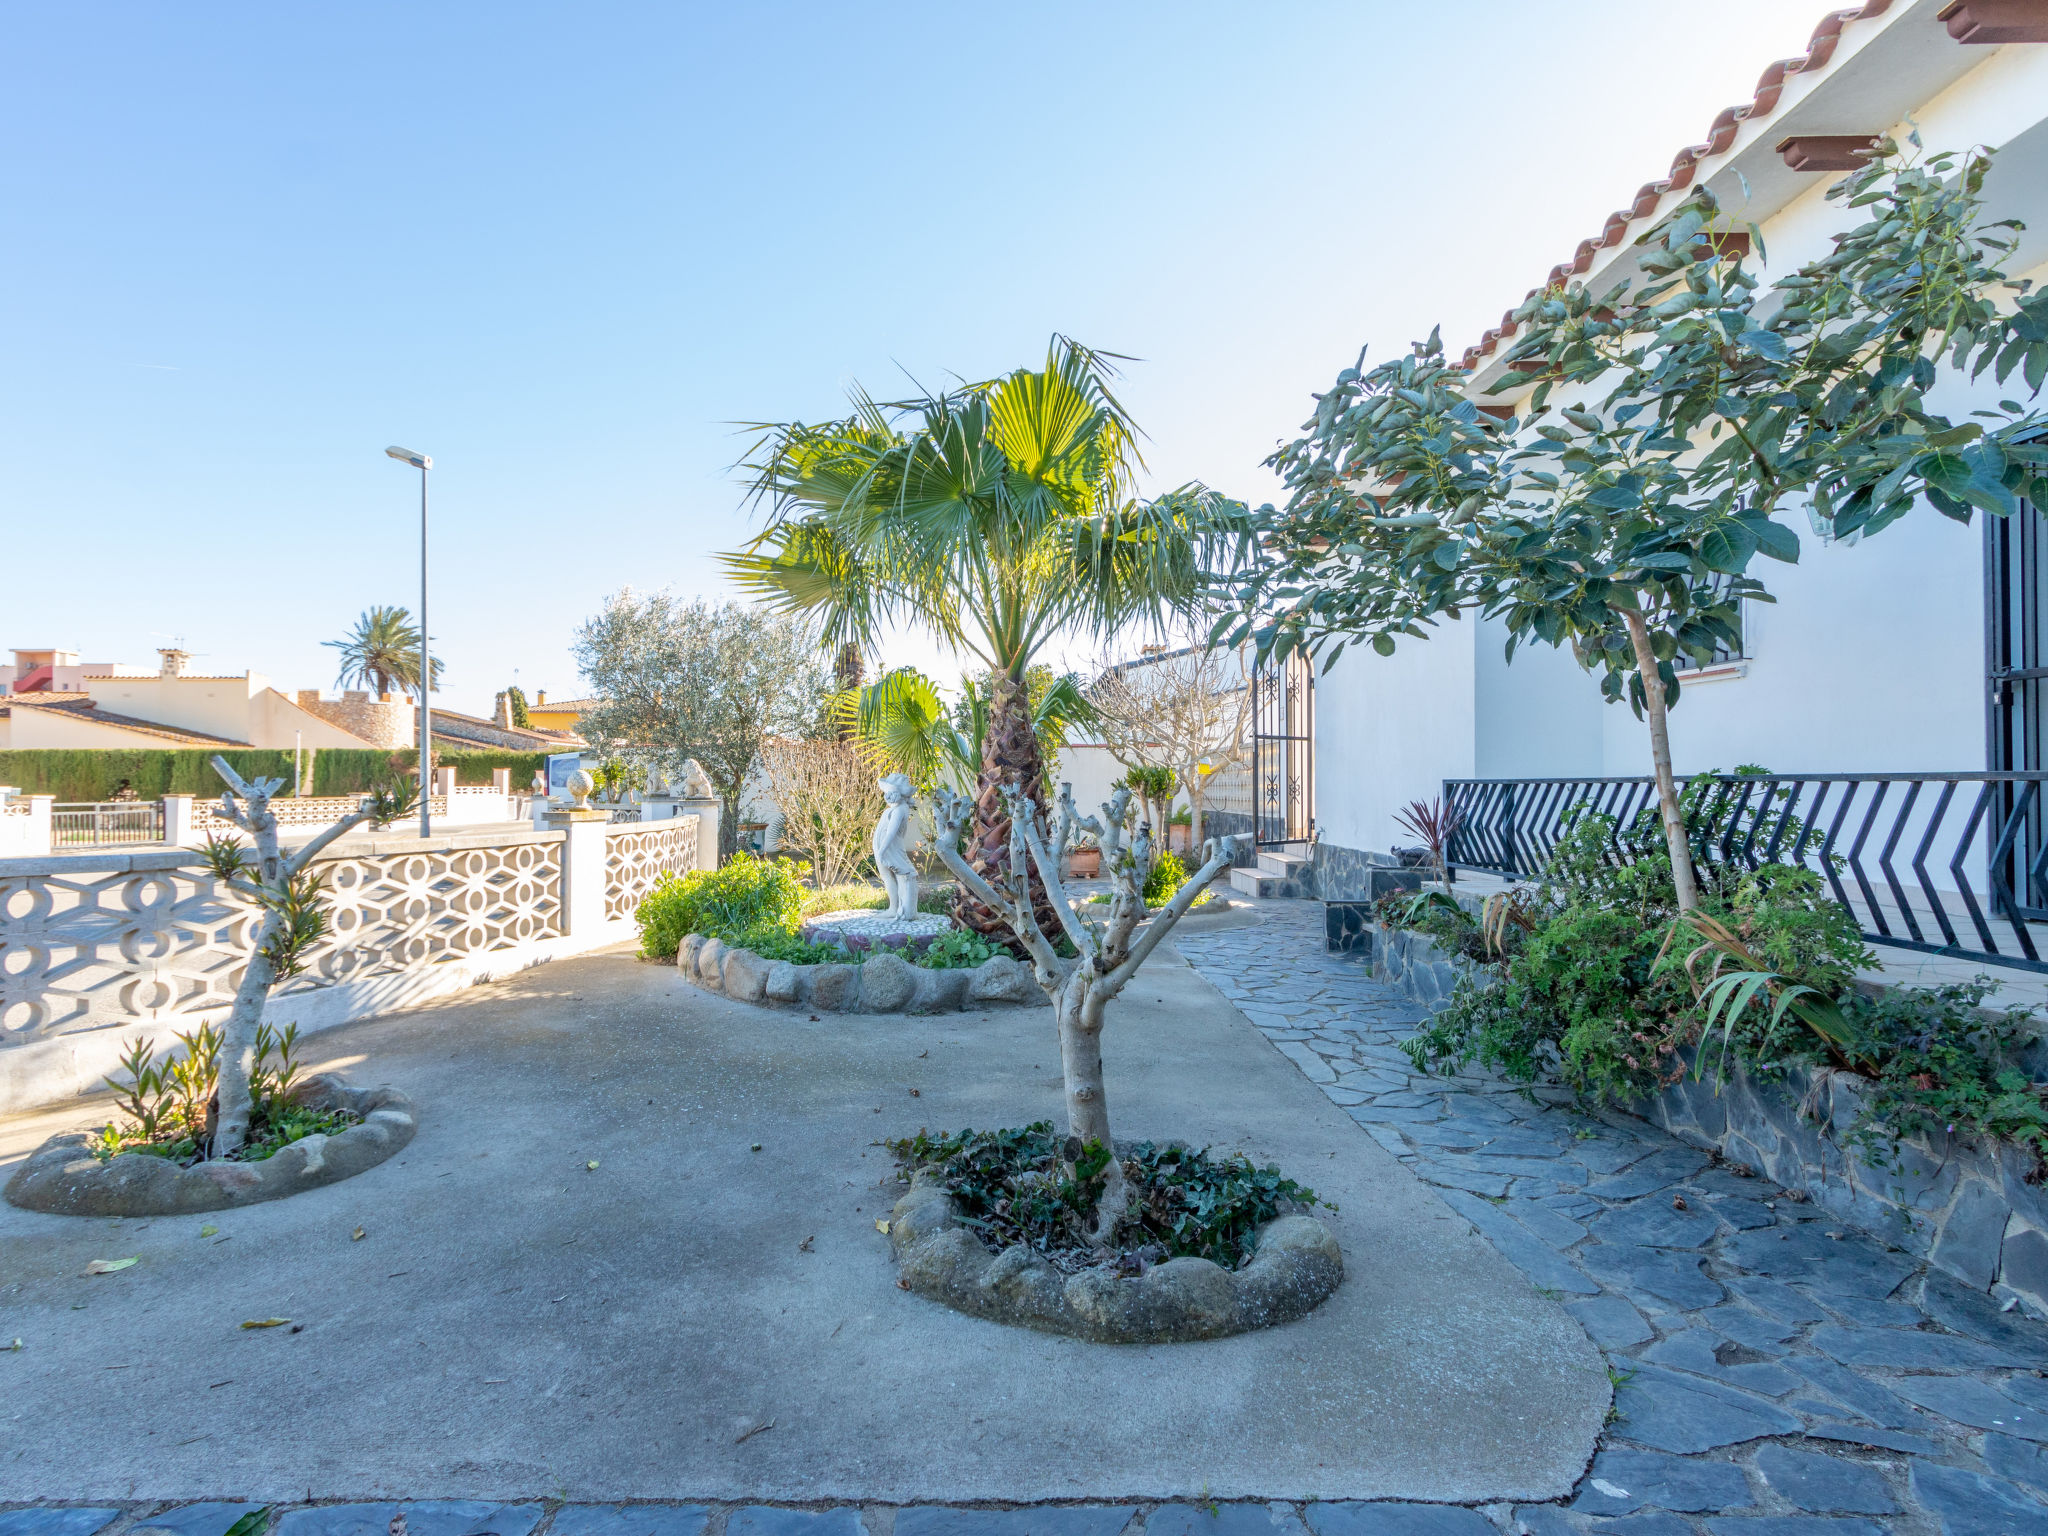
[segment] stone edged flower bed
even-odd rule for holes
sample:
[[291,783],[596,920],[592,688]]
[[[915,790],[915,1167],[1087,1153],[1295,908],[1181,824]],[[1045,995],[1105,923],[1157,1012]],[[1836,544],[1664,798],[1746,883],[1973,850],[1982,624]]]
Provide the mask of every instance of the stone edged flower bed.
[[1122,1277],[1105,1267],[1065,1275],[1021,1243],[994,1254],[960,1222],[957,1205],[944,1188],[919,1173],[892,1213],[889,1234],[904,1288],[959,1311],[1006,1323],[1108,1343],[1161,1343],[1216,1338],[1291,1321],[1308,1313],[1334,1292],[1343,1276],[1342,1254],[1333,1236],[1319,1220],[1301,1214],[1283,1215],[1257,1228],[1257,1251],[1248,1265],[1234,1272],[1204,1258],[1176,1258],[1151,1267],[1139,1277]]
[[102,1163],[87,1148],[87,1132],[64,1133],[48,1139],[18,1170],[5,1189],[6,1200],[19,1207],[54,1214],[137,1216],[195,1213],[254,1204],[340,1181],[378,1165],[408,1144],[417,1127],[410,1099],[396,1088],[353,1089],[336,1075],[324,1074],[306,1079],[289,1094],[292,1101],[310,1108],[347,1110],[362,1119],[337,1135],[310,1135],[257,1162],[206,1162],[187,1167],[145,1153],[125,1152]]
[[800,1006],[822,1012],[863,1013],[936,1013],[1045,1002],[1027,966],[1007,957],[997,956],[972,969],[933,970],[913,965],[894,954],[874,954],[861,965],[831,963],[807,965],[768,960],[747,949],[730,947],[716,937],[692,934],[680,940],[676,963],[685,978],[700,987],[744,1002],[774,1006]]

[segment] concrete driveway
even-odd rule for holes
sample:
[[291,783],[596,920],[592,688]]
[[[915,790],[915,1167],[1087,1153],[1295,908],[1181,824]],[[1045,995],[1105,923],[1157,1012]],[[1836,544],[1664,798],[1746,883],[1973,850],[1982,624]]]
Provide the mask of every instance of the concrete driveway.
[[[880,1136],[1059,1116],[1058,1054],[1047,1010],[905,1018],[770,1013],[703,993],[623,951],[561,961],[436,1005],[319,1034],[313,1062],[404,1088],[421,1113],[419,1136],[400,1157],[342,1185],[214,1217],[118,1221],[41,1216],[0,1205],[0,1343],[21,1335],[22,1351],[0,1354],[0,1499],[603,1498],[944,1501],[1174,1497],[1537,1499],[1565,1494],[1585,1467],[1610,1397],[1603,1362],[1579,1328],[1331,1103],[1167,947],[1113,1011],[1106,1039],[1111,1112],[1120,1135],[1210,1143],[1274,1161],[1340,1206],[1326,1217],[1346,1251],[1347,1281],[1316,1314],[1283,1328],[1211,1342],[1131,1349],[1034,1334],[955,1314],[898,1290],[879,1219],[897,1196]],[[0,1122],[0,1178],[47,1134],[104,1120],[104,1100]],[[88,1278],[88,1261],[132,1257],[132,1269]]]

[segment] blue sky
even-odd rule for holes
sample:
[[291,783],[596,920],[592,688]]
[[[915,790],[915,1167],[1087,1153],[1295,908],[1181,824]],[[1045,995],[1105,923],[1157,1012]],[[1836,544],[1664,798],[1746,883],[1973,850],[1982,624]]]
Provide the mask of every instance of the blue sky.
[[[1143,426],[1155,486],[1198,480],[1258,501],[1274,494],[1260,461],[1363,342],[1381,356],[1441,321],[1454,346],[1474,338],[1781,56],[1798,52],[1824,7],[1801,0],[1438,0],[1319,5],[8,5],[0,70],[0,192],[9,211],[0,277],[0,647],[65,646],[96,660],[146,661],[178,635],[208,671],[262,670],[283,688],[334,684],[330,640],[367,604],[415,602],[417,480],[381,452],[399,442],[435,455],[433,624],[453,706],[484,712],[505,682],[575,694],[571,631],[619,586],[719,594],[714,554],[746,537],[732,422],[838,415],[846,386],[987,375],[1040,358],[1052,330],[1134,356],[1123,395]],[[952,670],[922,638],[902,636],[885,658]]]

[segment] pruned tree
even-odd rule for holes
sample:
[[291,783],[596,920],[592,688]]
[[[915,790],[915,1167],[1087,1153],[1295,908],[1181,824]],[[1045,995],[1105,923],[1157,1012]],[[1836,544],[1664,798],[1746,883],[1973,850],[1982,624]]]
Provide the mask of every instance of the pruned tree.
[[625,588],[579,628],[573,647],[579,666],[602,702],[579,719],[582,733],[612,751],[640,760],[680,781],[686,760],[696,759],[722,803],[720,858],[736,849],[741,798],[770,738],[806,734],[817,725],[832,673],[820,659],[817,638],[804,624],[756,605],[679,601],[664,591],[643,598]]
[[[1096,817],[1077,814],[1070,785],[1062,785],[1048,841],[1044,819],[1019,781],[1003,787],[1011,841],[996,884],[988,880],[958,851],[976,813],[976,801],[949,789],[936,795],[939,856],[963,887],[1004,918],[1021,943],[1038,984],[1053,1006],[1062,1059],[1069,1134],[1083,1144],[1113,1145],[1100,1050],[1106,1010],[1204,890],[1231,867],[1241,839],[1226,836],[1210,846],[1204,863],[1161,909],[1149,909],[1142,894],[1153,863],[1154,845],[1148,824],[1132,822],[1130,791],[1119,788]],[[1096,836],[1102,851],[1102,872],[1113,888],[1107,916],[1102,922],[1081,914],[1063,886],[1060,872],[1071,838],[1082,831]],[[1105,1240],[1125,1212],[1127,1195],[1119,1158],[1107,1163],[1108,1184],[1097,1209],[1096,1241]],[[1051,932],[1039,926],[1028,867],[1051,896],[1060,926]],[[1071,965],[1058,954],[1063,937],[1077,953]]]
[[1541,291],[1515,312],[1519,333],[1498,390],[1522,399],[1506,417],[1480,409],[1434,334],[1405,358],[1342,371],[1300,438],[1270,458],[1291,490],[1285,510],[1264,509],[1266,563],[1242,588],[1243,614],[1218,624],[1214,639],[1255,640],[1260,657],[1304,648],[1332,662],[1357,640],[1383,654],[1468,610],[1503,623],[1510,659],[1519,644],[1569,645],[1611,702],[1626,698],[1645,721],[1679,910],[1697,909],[1697,887],[1671,759],[1666,711],[1679,700],[1679,661],[1705,662],[1738,635],[1740,604],[1773,600],[1751,568],[1758,555],[1796,562],[1801,539],[1780,517],[1802,507],[1826,537],[1876,533],[1923,501],[1958,522],[2048,498],[2048,445],[2037,440],[2043,418],[2011,399],[1958,423],[1928,403],[1942,373],[2020,375],[2035,393],[2048,378],[2048,296],[2007,280],[1997,264],[2014,246],[2014,225],[1981,221],[1978,200],[1990,155],[1908,157],[1886,141],[1871,164],[1828,190],[1865,221],[1836,238],[1834,252],[1763,288],[1746,263],[1749,246],[1702,188],[1640,244],[1639,277],[1597,294],[1578,282]]
[[869,840],[884,805],[874,769],[852,743],[836,739],[775,738],[764,745],[763,763],[773,800],[782,819],[781,847],[809,859],[815,883],[821,887],[841,884],[853,877],[867,853]]
[[402,804],[370,801],[324,829],[288,855],[282,851],[270,800],[285,783],[277,777],[245,781],[217,754],[210,761],[228,786],[221,798],[221,812],[254,841],[254,862],[246,845],[230,837],[211,838],[202,853],[217,880],[261,910],[257,935],[223,1030],[216,1090],[217,1110],[209,1155],[217,1160],[238,1152],[246,1140],[252,1111],[251,1076],[257,1064],[259,1030],[271,988],[298,973],[307,950],[328,932],[321,878],[309,866],[328,845],[364,821],[405,814]]
[[1092,725],[1111,755],[1128,768],[1168,771],[1189,799],[1191,847],[1202,847],[1206,791],[1212,775],[1248,760],[1251,748],[1251,698],[1248,680],[1239,652],[1196,649],[1104,665],[1086,693],[1096,715]]

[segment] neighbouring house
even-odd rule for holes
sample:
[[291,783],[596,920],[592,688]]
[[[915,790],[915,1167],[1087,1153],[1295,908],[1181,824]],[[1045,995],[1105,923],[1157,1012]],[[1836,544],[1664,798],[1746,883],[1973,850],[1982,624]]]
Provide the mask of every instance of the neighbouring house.
[[588,744],[572,731],[522,728],[509,723],[509,707],[501,711],[501,718],[494,721],[435,707],[430,718],[435,742],[450,747],[550,753],[578,749]]
[[[2032,506],[2010,520],[1980,514],[1967,526],[1924,508],[1873,539],[1838,541],[1801,529],[1802,559],[1763,571],[1778,602],[1748,605],[1739,650],[1682,676],[1683,698],[1670,717],[1675,766],[1683,774],[1757,764],[1781,774],[1778,800],[1825,833],[1867,886],[1842,878],[1868,929],[1885,908],[1899,943],[1939,952],[2034,956],[2026,926],[2048,919],[2048,606],[2048,518]],[[1272,800],[1256,809],[1271,891],[1354,898],[1394,847],[1417,841],[1393,819],[1407,802],[1448,793],[1469,813],[1454,848],[1470,868],[1524,874],[1571,807],[1634,794],[1650,767],[1647,730],[1625,705],[1609,706],[1569,651],[1529,644],[1507,662],[1501,625],[1469,621],[1441,625],[1387,657],[1352,648],[1322,677],[1301,663],[1261,670],[1256,771]],[[2004,266],[2010,276],[2048,282],[2048,3],[1873,0],[1826,17],[1804,57],[1770,65],[1752,99],[1721,112],[1703,143],[1683,148],[1667,176],[1640,189],[1543,281],[1581,280],[1596,293],[1630,277],[1639,239],[1701,184],[1763,236],[1750,259],[1765,284],[1831,250],[1830,237],[1861,217],[1824,198],[1861,147],[1915,126],[1929,150],[1991,148],[1997,155],[1985,188],[1985,218],[2023,220],[2027,229]],[[1512,324],[1480,337],[1463,359],[1481,404],[1512,408],[1526,392],[1500,388]],[[1948,372],[1934,403],[1956,420],[2026,388]],[[2001,879],[2013,896],[2002,910],[2029,920],[1985,927],[1958,906],[1966,883],[1983,904]],[[1886,787],[1845,775],[1904,774]]]
[[573,734],[578,731],[581,715],[596,708],[602,701],[594,698],[549,701],[546,691],[541,689],[527,705],[528,724],[537,730],[555,731]]
[[241,746],[277,749],[316,748],[410,747],[414,740],[405,704],[371,702],[366,695],[347,695],[342,703],[323,703],[314,689],[288,699],[261,674],[205,675],[188,672],[189,654],[176,648],[162,648],[157,672],[119,664],[79,663],[75,652],[15,651],[15,674],[0,702],[0,751],[49,748],[90,749]]

